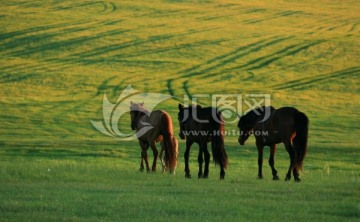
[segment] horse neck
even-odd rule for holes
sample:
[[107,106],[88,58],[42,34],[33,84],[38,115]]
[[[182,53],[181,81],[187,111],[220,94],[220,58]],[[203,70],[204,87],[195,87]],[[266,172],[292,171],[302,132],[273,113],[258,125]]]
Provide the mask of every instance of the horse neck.
[[[203,108],[199,106],[195,106],[190,108],[189,111],[189,115],[185,123],[185,129],[186,131],[195,130],[199,130],[199,124],[202,125],[202,123],[199,123],[198,120],[202,121],[209,121],[211,117],[212,119],[212,115],[211,111],[207,113],[206,110],[206,108]],[[196,117],[199,120],[193,118],[194,112],[193,114],[193,109],[196,109]]]
[[[254,127],[256,123],[266,124],[268,122],[272,115],[275,110],[276,109],[271,106],[268,107],[264,107],[264,110],[260,112],[260,115],[258,115],[254,112],[251,112],[250,118]],[[267,119],[264,119],[265,118]]]
[[148,110],[142,109],[144,110],[140,110],[136,111],[138,112],[137,118],[135,120],[137,124],[139,123],[141,119],[145,116],[146,118],[146,116],[150,116],[150,112]]
[[145,115],[146,115],[150,116],[150,112],[148,110],[144,109],[143,109],[139,111],[139,117],[141,117]]
[[249,121],[252,128],[256,125],[255,124],[263,119],[264,114],[258,115],[254,112],[250,112],[248,117],[250,121]]

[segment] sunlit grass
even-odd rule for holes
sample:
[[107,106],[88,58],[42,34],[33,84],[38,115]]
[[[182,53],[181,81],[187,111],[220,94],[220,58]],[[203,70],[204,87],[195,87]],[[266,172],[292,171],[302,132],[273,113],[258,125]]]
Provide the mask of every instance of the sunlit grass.
[[[23,221],[56,220],[77,221],[102,220],[141,221],[145,218],[159,221],[180,220],[192,221],[207,220],[255,221],[264,220],[277,221],[286,218],[303,221],[355,221],[359,216],[358,198],[359,173],[359,114],[359,30],[358,1],[305,1],[299,2],[278,0],[248,2],[226,1],[21,1],[6,1],[0,7],[0,193],[0,221]],[[183,170],[184,141],[180,141],[179,165],[175,176],[160,173],[148,174],[138,172],[140,156],[140,149],[136,141],[122,141],[103,135],[92,126],[90,120],[101,121],[104,94],[114,104],[123,90],[130,84],[140,92],[162,93],[174,96],[157,107],[170,113],[174,124],[174,134],[178,136],[177,104],[198,94],[234,94],[244,96],[249,93],[269,94],[274,107],[294,106],[306,113],[310,120],[309,152],[305,160],[301,184],[283,182],[289,161],[283,145],[278,146],[276,164],[281,181],[271,181],[271,173],[267,163],[268,154],[266,149],[264,163],[264,181],[257,180],[257,154],[253,137],[243,148],[238,145],[236,136],[227,136],[224,141],[231,162],[224,181],[218,181],[219,168],[211,164],[209,180],[197,180],[197,146],[192,147],[190,164],[193,180],[185,180]],[[120,118],[119,129],[131,133],[129,115]],[[236,130],[236,122],[225,126],[227,130]],[[210,99],[200,99],[201,105],[210,105]]]

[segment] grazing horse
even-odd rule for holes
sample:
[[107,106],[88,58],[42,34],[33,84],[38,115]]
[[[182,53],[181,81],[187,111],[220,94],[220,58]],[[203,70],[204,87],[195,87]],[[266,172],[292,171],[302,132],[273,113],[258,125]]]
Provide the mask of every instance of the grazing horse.
[[276,144],[283,142],[290,157],[290,165],[285,180],[287,181],[291,179],[291,172],[293,172],[294,180],[300,183],[299,172],[302,168],[303,161],[307,151],[308,129],[309,120],[305,114],[292,107],[284,107],[277,109],[273,107],[270,106],[266,107],[260,107],[252,110],[240,118],[238,125],[240,132],[239,140],[240,145],[244,145],[245,142],[251,134],[254,134],[258,151],[258,178],[263,179],[262,171],[263,153],[264,146],[270,146],[270,153],[269,164],[272,170],[273,180],[278,180],[277,172],[274,166],[274,158],[276,151]]
[[[199,145],[199,150],[198,159],[199,167],[198,178],[208,178],[209,166],[210,154],[207,148],[207,143],[211,142],[213,158],[215,164],[220,166],[220,179],[224,179],[225,175],[225,170],[228,163],[228,159],[224,147],[224,122],[220,111],[215,108],[209,107],[203,108],[200,106],[193,106],[185,107],[179,103],[178,109],[179,108],[178,118],[180,125],[180,133],[179,135],[181,139],[186,139],[186,150],[184,154],[185,162],[185,178],[191,178],[189,166],[189,156],[191,147],[194,142]],[[203,173],[202,165],[205,158],[205,168]]]
[[[140,103],[138,104],[131,102],[130,108],[131,122],[131,126],[132,130],[136,130],[139,143],[142,150],[141,155],[140,171],[144,171],[144,160],[145,162],[148,173],[150,169],[148,161],[147,150],[150,146],[153,152],[154,158],[152,166],[152,171],[156,171],[156,164],[158,156],[158,151],[155,144],[156,142],[160,142],[162,148],[160,153],[160,157],[163,167],[164,172],[166,167],[166,169],[170,169],[170,173],[175,173],[175,169],[177,164],[178,144],[177,139],[173,135],[173,128],[172,121],[170,115],[166,112],[161,110],[157,110],[150,112],[144,108],[144,103]],[[165,157],[163,161],[162,157],[163,152],[165,152]]]

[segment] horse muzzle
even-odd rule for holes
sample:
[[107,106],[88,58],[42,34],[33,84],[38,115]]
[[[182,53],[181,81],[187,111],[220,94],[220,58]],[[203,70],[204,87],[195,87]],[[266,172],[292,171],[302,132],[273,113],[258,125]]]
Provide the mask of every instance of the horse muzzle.
[[238,141],[240,145],[244,145],[245,143],[245,141],[243,139],[239,138]]
[[185,135],[184,134],[180,132],[179,135],[179,136],[183,141],[185,139]]

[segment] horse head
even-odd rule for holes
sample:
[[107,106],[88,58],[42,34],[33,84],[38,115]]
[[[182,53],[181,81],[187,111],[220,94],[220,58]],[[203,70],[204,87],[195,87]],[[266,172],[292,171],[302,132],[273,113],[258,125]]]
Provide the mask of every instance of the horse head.
[[184,140],[186,138],[184,133],[185,127],[186,122],[188,118],[188,112],[186,112],[187,107],[186,109],[182,104],[179,103],[178,107],[179,109],[178,115],[178,119],[180,127],[179,137]]
[[248,139],[251,134],[252,128],[253,130],[253,125],[251,124],[249,120],[249,116],[245,115],[241,117],[238,123],[238,126],[240,133],[238,140],[238,141],[240,145],[244,145],[246,140]]
[[140,103],[133,103],[131,100],[130,108],[131,124],[131,128],[132,130],[136,130],[136,127],[139,121],[139,116],[140,118],[141,114],[144,110],[144,102]]
[[270,106],[264,106],[262,107],[258,107],[250,111],[243,116],[239,118],[238,126],[240,133],[238,140],[239,144],[243,146],[245,142],[249,137],[252,133],[252,131],[256,123],[267,121],[271,114],[275,109],[274,107]]

